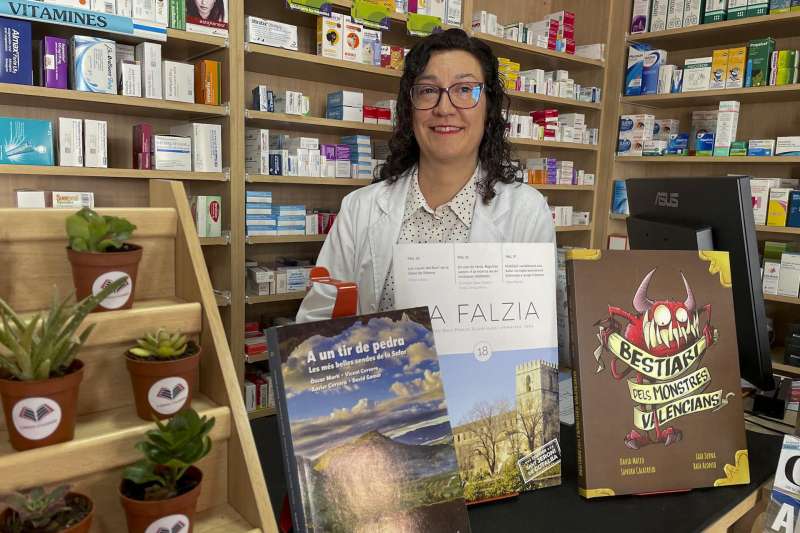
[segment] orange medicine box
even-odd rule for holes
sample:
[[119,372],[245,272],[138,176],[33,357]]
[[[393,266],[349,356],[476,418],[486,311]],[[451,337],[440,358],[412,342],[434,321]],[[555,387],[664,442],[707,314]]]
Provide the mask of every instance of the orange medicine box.
[[211,105],[221,105],[221,90],[220,86],[221,72],[221,64],[219,61],[207,60],[200,60],[195,63],[195,93],[196,103]]

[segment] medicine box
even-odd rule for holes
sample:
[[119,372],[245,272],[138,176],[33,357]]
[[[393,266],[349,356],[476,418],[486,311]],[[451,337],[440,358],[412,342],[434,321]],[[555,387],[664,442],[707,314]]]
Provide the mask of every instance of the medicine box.
[[[49,36],[43,36],[40,52],[41,56],[37,59],[40,67],[40,82],[43,87],[68,89],[69,52],[67,40],[59,37]],[[0,81],[3,81],[1,75]]]
[[334,59],[343,59],[343,16],[338,13],[332,12],[330,16],[323,16],[317,17],[317,55]]
[[708,89],[723,89],[726,87],[727,75],[727,70],[729,58],[729,49],[719,49],[712,52],[712,63],[710,79]]
[[796,228],[800,227],[800,191],[794,190],[790,193],[789,206],[789,212],[787,218],[787,226]]
[[735,20],[747,17],[747,12],[748,0],[728,0],[727,13],[726,20]]
[[195,172],[222,172],[222,134],[221,125],[216,124],[190,123],[173,127],[170,130],[173,135],[185,136],[191,138],[192,154],[192,161],[191,170]]
[[778,187],[780,188],[771,188],[769,194],[769,198],[767,218],[767,226],[777,226],[781,227],[786,225],[788,214],[788,207],[790,193],[793,189]]
[[18,208],[43,208],[47,207],[46,192],[41,190],[31,190],[21,189],[15,191],[16,195],[16,202],[15,206]]
[[54,191],[51,193],[50,204],[51,207],[59,209],[80,209],[84,207],[90,208],[94,208],[94,197],[93,192],[76,192]]
[[784,297],[797,298],[800,291],[800,253],[790,252],[784,252],[781,256],[781,262],[777,294]]
[[339,107],[328,107],[326,110],[326,118],[330,119],[348,121],[363,122],[363,107],[337,106]]
[[154,135],[152,140],[153,150],[153,162],[155,170],[186,171],[192,171],[192,146],[191,139],[188,137],[173,135]]
[[194,82],[195,68],[192,64],[167,60],[162,61],[162,77],[165,100],[193,103],[195,102]]
[[650,50],[645,53],[642,76],[642,94],[656,94],[658,89],[659,73],[659,69],[666,63],[667,57],[667,51],[658,49],[656,50]]
[[769,200],[769,194],[771,183],[769,180],[759,179],[751,179],[750,183],[754,220],[756,225],[766,225]]
[[142,89],[142,96],[148,98],[161,99],[163,94],[162,87],[161,45],[149,42],[143,42],[135,46],[135,56],[141,67]]
[[72,166],[83,167],[83,119],[59,117],[58,121],[59,149],[59,166]]
[[381,35],[381,31],[365,28],[362,31],[363,40],[361,60],[362,63],[375,66],[380,66],[381,46],[382,46]]
[[649,19],[651,12],[651,0],[633,0],[633,6],[631,18],[630,29],[631,34],[643,33],[649,31]]
[[245,171],[249,174],[254,174],[269,175],[269,129],[247,128],[245,134]]
[[728,55],[725,84],[725,88],[742,88],[744,85],[744,81],[746,69],[747,57],[747,47],[736,47],[728,50]]
[[117,94],[116,57],[115,43],[110,40],[97,37],[81,36],[76,35],[70,40],[71,56],[70,70],[73,89],[83,91],[100,93]]
[[713,155],[725,157],[730,156],[730,148],[732,143],[735,139],[737,133],[740,104],[738,101],[722,101],[719,105],[719,110],[713,150]]
[[221,237],[221,204],[222,200],[221,196],[201,196],[192,196],[191,203],[192,214],[197,228],[198,237]]
[[775,139],[765,139],[761,140],[755,139],[751,139],[748,143],[748,147],[747,156],[773,156],[775,152]]
[[650,17],[650,32],[662,31],[666,29],[666,25],[668,10],[668,0],[652,0],[652,7]]
[[118,62],[119,86],[120,95],[126,96],[141,97],[142,93],[141,66],[139,62],[133,61],[121,60]]
[[342,59],[348,61],[361,62],[363,43],[363,26],[352,21],[349,16],[345,16],[343,24],[343,36]]
[[703,24],[718,22],[726,20],[728,0],[706,0],[703,18]]
[[624,92],[625,96],[636,96],[641,95],[642,87],[642,80],[645,54],[651,47],[644,43],[633,42],[629,45],[627,66]]
[[250,16],[246,17],[246,40],[251,43],[297,51],[298,49],[298,31],[296,26],[276,21]]
[[683,72],[683,92],[700,91],[707,90],[709,86],[713,57],[703,57],[701,58],[690,58],[685,60]]
[[327,94],[327,107],[333,107],[347,106],[354,107],[363,107],[363,92],[341,90]]
[[750,17],[763,16],[769,14],[769,0],[748,0],[746,17]]
[[749,42],[748,49],[748,66],[750,83],[745,85],[754,87],[759,86],[767,86],[769,81],[770,63],[771,57],[775,47],[775,40],[768,37],[766,38],[753,40]]
[[194,90],[196,103],[211,105],[221,105],[221,81],[222,77],[221,70],[222,66],[221,62],[212,60],[203,59],[196,62],[194,66]]
[[666,30],[682,28],[683,23],[683,17],[685,4],[684,0],[669,0]]
[[29,85],[33,84],[32,31],[30,22],[23,20],[0,18],[0,83],[9,83]]
[[108,168],[107,136],[107,121],[86,119],[84,122],[84,166],[92,168]]
[[778,137],[775,146],[775,156],[800,156],[800,136],[792,136],[790,137]]
[[701,24],[703,19],[703,11],[705,0],[685,0],[685,4],[683,16],[683,27],[688,27]]

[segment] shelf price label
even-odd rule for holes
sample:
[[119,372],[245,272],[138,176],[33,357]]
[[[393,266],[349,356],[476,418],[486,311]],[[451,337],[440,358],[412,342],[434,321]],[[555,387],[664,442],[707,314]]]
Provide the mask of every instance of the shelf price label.
[[412,13],[408,13],[407,30],[410,35],[425,37],[438,31],[442,31],[442,21],[440,17]]
[[27,0],[6,0],[0,3],[0,16],[94,30],[116,34],[129,35],[160,41],[166,41],[166,27],[152,22],[140,22],[131,18],[97,12],[58,5],[46,4],[39,1]]
[[317,15],[330,16],[332,9],[331,4],[325,0],[287,0],[287,4],[288,8],[306,13]]
[[351,15],[354,21],[372,29],[388,30],[390,22],[390,15],[393,8],[393,0],[354,0],[351,10]]

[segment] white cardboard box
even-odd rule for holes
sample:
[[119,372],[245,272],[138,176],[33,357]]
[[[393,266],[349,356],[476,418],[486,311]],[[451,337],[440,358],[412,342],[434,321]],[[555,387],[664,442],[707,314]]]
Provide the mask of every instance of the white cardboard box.
[[16,208],[46,208],[46,198],[45,191],[37,190],[16,190]]
[[222,172],[222,146],[221,142],[222,136],[221,125],[198,123],[190,123],[172,127],[170,131],[174,135],[179,135],[191,138],[192,158],[191,170],[195,172]]
[[108,168],[107,136],[107,121],[85,119],[84,124],[84,166],[94,168]]
[[125,96],[142,97],[142,92],[141,65],[136,61],[121,60],[118,65],[119,77],[119,85],[120,94]]
[[58,122],[59,126],[58,130],[59,138],[59,166],[75,166],[80,167],[84,165],[83,154],[83,119],[59,117]]
[[686,59],[684,64],[683,77],[683,92],[700,91],[708,89],[710,80],[712,64],[712,57],[707,57]]
[[194,83],[195,68],[192,64],[167,60],[162,61],[162,80],[165,100],[193,103],[195,102]]
[[149,42],[143,42],[135,46],[135,56],[141,67],[142,91],[142,97],[149,98],[162,99],[163,92],[162,87],[161,45]]
[[363,37],[363,26],[352,21],[349,16],[345,16],[343,26],[342,59],[355,62],[360,62],[362,57]]
[[773,260],[765,260],[764,263],[762,279],[762,290],[764,294],[777,295],[778,293],[778,286],[780,275],[780,271],[781,263]]
[[298,34],[297,27],[293,25],[256,17],[248,16],[246,26],[246,41],[252,43],[298,51]]
[[784,252],[781,257],[781,261],[777,292],[779,296],[797,298],[800,291],[800,253]]
[[771,185],[770,180],[762,179],[751,179],[750,184],[754,219],[755,225],[766,225],[767,216],[768,210],[769,192]]
[[94,199],[93,192],[69,192],[53,191],[51,197],[51,205],[53,208],[80,209],[84,207],[94,208]]
[[156,170],[187,171],[192,171],[192,143],[191,138],[185,136],[171,135],[153,135],[153,163]]

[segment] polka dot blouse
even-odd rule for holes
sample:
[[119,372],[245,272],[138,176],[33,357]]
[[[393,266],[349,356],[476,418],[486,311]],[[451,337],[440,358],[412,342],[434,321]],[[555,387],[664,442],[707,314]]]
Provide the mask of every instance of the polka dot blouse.
[[[418,244],[455,242],[460,243],[468,241],[477,193],[477,183],[478,167],[466,185],[449,201],[434,210],[429,206],[420,189],[416,168],[408,179],[412,179],[407,195],[403,221],[397,244],[413,243]],[[385,281],[379,305],[379,311],[394,310],[394,284],[393,265],[391,265]]]

